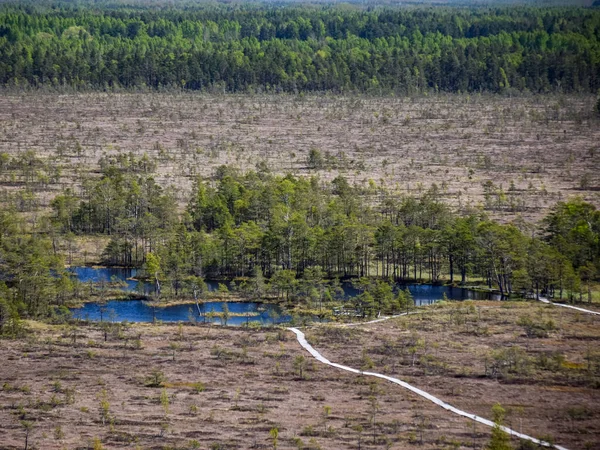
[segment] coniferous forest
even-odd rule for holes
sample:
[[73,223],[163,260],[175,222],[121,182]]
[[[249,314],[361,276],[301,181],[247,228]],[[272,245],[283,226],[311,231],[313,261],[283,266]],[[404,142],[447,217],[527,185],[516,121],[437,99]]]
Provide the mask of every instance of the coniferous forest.
[[[148,159],[129,156],[103,162],[101,177],[87,182],[79,195],[69,189],[51,200],[52,211],[30,229],[13,209],[2,210],[0,245],[4,282],[0,297],[0,326],[9,330],[10,317],[49,315],[52,305],[64,305],[87,293],[64,268],[68,253],[57,251],[61,242],[72,242],[75,235],[110,236],[102,255],[103,264],[142,268],[166,298],[192,297],[203,285],[203,278],[238,280],[240,295],[255,299],[270,292],[293,302],[334,301],[335,287],[328,280],[352,277],[363,294],[355,298],[356,305],[370,314],[395,311],[404,298],[394,296],[388,282],[384,288],[376,279],[435,283],[482,284],[499,290],[502,295],[547,295],[569,301],[591,301],[591,287],[599,272],[600,256],[600,211],[579,199],[557,204],[532,235],[525,224],[498,224],[477,210],[459,216],[442,203],[439,189],[431,188],[421,196],[400,198],[377,189],[352,187],[342,175],[327,184],[314,177],[307,179],[273,175],[264,167],[243,174],[228,166],[219,167],[213,180],[197,179],[185,210],[177,212],[174,191],[161,188],[153,179],[154,164]],[[19,170],[20,161],[7,160],[4,168],[27,172],[27,164]],[[268,287],[263,277],[271,280]]]
[[[181,204],[174,187],[155,182],[159,159],[127,153],[99,158],[97,173],[84,177],[80,185],[54,193],[41,217],[28,215],[35,210],[35,191],[61,181],[61,169],[28,149],[0,155],[5,182],[18,188],[15,197],[5,192],[0,233],[1,258],[0,327],[4,332],[15,317],[44,317],[53,311],[50,305],[65,305],[86,295],[64,266],[71,263],[71,245],[77,237],[108,238],[97,264],[141,268],[144,279],[156,281],[158,297],[192,297],[206,278],[239,281],[239,291],[253,299],[267,293],[297,302],[325,295],[332,302],[336,291],[330,280],[354,279],[362,294],[354,300],[369,314],[394,311],[398,299],[375,280],[481,285],[507,296],[545,295],[572,301],[592,300],[592,287],[600,272],[600,213],[593,204],[578,200],[560,201],[539,224],[498,224],[477,207],[456,212],[444,202],[442,190],[435,183],[418,195],[400,195],[372,183],[357,186],[341,174],[332,180],[273,173],[263,160],[243,169],[227,165],[218,167],[211,178],[196,177],[191,195]],[[412,7],[305,5],[163,3],[7,2],[0,5],[0,79],[6,90],[87,90],[185,89],[252,94],[268,91],[425,95],[439,92],[481,92],[504,95],[542,93],[594,93],[600,86],[600,10],[582,7],[488,6],[471,7]],[[305,164],[316,171],[334,163],[330,153],[312,149]],[[580,184],[589,186],[592,179],[585,173]],[[314,284],[330,287],[315,294]]]
[[509,450],[600,449],[600,0],[365,0],[333,1],[143,0],[0,0],[0,449],[281,449]]
[[180,4],[93,2],[3,2],[0,6],[0,83],[7,86],[30,87],[71,87],[79,89],[159,88],[170,87],[231,92],[280,91],[294,92],[311,91],[413,94],[420,92],[596,92],[600,87],[600,9],[587,7],[484,6],[474,7],[415,7],[351,6],[239,3],[206,3],[184,2]]

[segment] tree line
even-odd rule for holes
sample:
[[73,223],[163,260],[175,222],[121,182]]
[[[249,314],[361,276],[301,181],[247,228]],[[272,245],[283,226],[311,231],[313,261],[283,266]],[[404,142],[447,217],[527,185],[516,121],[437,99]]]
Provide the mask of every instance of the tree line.
[[359,92],[407,94],[430,91],[465,92],[557,91],[576,92],[596,92],[600,87],[600,10],[580,7],[453,7],[433,8],[355,7],[249,4],[203,4],[185,3],[179,6],[156,4],[121,5],[108,2],[41,2],[4,2],[0,7],[0,83],[5,86],[68,87],[83,89],[156,88],[167,87],[235,91],[253,91],[258,90]]
[[353,301],[364,311],[398,310],[410,302],[403,292],[394,293],[390,282],[405,281],[464,284],[485,284],[505,295],[546,295],[573,301],[591,298],[591,285],[600,272],[600,212],[592,205],[577,199],[557,204],[535,231],[518,224],[501,224],[489,219],[479,210],[454,213],[441,200],[435,185],[419,197],[399,196],[370,184],[366,187],[351,185],[342,175],[327,183],[317,177],[303,178],[273,175],[263,166],[243,174],[230,166],[220,166],[212,179],[197,179],[184,211],[177,211],[174,190],[160,187],[153,179],[154,164],[145,157],[103,158],[101,176],[86,181],[79,190],[66,190],[51,201],[52,213],[30,224],[15,210],[4,206],[0,212],[0,327],[7,327],[11,317],[56,315],[55,305],[63,305],[70,299],[81,296],[84,288],[66,271],[62,244],[77,235],[111,237],[103,253],[104,263],[141,268],[144,277],[159,288],[165,285],[173,296],[197,297],[205,288],[204,278],[233,279],[236,291],[249,298],[260,298],[268,291],[287,300],[310,299],[312,306],[340,298],[339,278],[351,278],[361,294]]
[[491,221],[479,209],[460,215],[453,212],[442,202],[439,189],[434,185],[420,197],[401,197],[370,184],[366,187],[351,185],[342,175],[327,183],[315,177],[274,176],[264,167],[243,174],[229,166],[218,167],[214,179],[197,179],[184,212],[176,215],[174,193],[155,184],[151,173],[143,173],[114,165],[107,165],[100,179],[86,183],[80,195],[70,192],[57,196],[52,203],[53,210],[52,223],[58,233],[98,233],[110,235],[111,239],[104,253],[105,263],[142,267],[149,252],[160,257],[160,274],[176,283],[191,275],[212,278],[252,277],[257,268],[269,279],[283,269],[300,279],[307,269],[319,268],[326,277],[381,277],[396,280],[439,282],[443,280],[466,284],[469,278],[481,280],[506,295],[521,291],[562,295],[566,291],[573,295],[581,290],[580,281],[591,281],[600,267],[600,212],[592,205],[579,200],[557,204],[533,234],[525,227]]

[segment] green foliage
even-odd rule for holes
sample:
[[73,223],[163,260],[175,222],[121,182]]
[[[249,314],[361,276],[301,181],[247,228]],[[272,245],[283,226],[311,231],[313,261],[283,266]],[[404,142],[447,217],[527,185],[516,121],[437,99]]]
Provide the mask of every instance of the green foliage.
[[152,253],[147,253],[146,256],[145,270],[154,277],[158,277],[161,272],[161,265],[160,258],[156,255]]
[[[64,324],[70,320],[66,307],[69,301],[82,296],[82,288],[64,268],[64,262],[52,244],[58,235],[106,233],[112,237],[104,253],[112,259],[146,269],[141,274],[154,282],[156,298],[166,295],[196,299],[203,315],[215,317],[214,313],[203,311],[202,304],[208,290],[202,277],[241,280],[231,288],[245,298],[258,299],[272,296],[317,312],[321,317],[344,297],[338,277],[350,277],[359,294],[348,301],[350,313],[368,316],[393,314],[408,311],[413,304],[409,291],[393,291],[397,280],[440,282],[444,276],[466,283],[469,277],[476,277],[507,296],[515,294],[576,299],[591,296],[592,285],[600,273],[600,212],[591,204],[577,199],[557,204],[543,222],[540,237],[529,237],[513,224],[500,224],[476,214],[460,217],[443,204],[433,188],[418,197],[400,196],[381,190],[379,203],[372,203],[360,184],[352,185],[341,175],[329,183],[311,179],[249,172],[243,174],[227,166],[220,167],[214,181],[197,179],[184,213],[176,215],[173,195],[153,184],[150,159],[141,174],[135,163],[106,162],[101,179],[86,182],[81,197],[69,191],[54,199],[52,220],[36,228],[23,222],[14,210],[0,209],[0,335],[15,336],[23,332],[22,319],[44,317]],[[534,323],[522,323],[529,335],[539,329]],[[221,282],[217,296],[228,297],[228,287]],[[103,300],[107,290],[100,288],[95,291]],[[225,325],[230,315],[225,311],[221,316]],[[552,330],[544,323],[545,332]]]
[[0,335],[19,336],[24,330],[20,319],[24,317],[36,318],[49,316],[54,311],[49,307],[51,303],[61,305],[74,296],[73,284],[69,282],[69,276],[65,269],[63,260],[53,251],[52,242],[42,229],[32,233],[28,232],[25,225],[14,211],[0,209],[0,293]]
[[195,393],[199,393],[204,392],[206,388],[205,387],[204,383],[200,382],[196,382],[195,384],[194,382],[192,386]]
[[501,428],[504,423],[505,411],[500,404],[495,404],[492,408],[494,426],[492,429],[491,437],[487,447],[488,450],[512,450],[510,435]]
[[273,289],[278,293],[276,294],[283,296],[284,294],[287,300],[294,292],[297,286],[297,282],[295,273],[291,270],[277,270],[271,278],[271,285]]
[[363,316],[372,316],[378,314],[392,314],[400,312],[406,312],[414,304],[412,296],[408,290],[400,290],[396,293],[393,292],[393,283],[383,280],[376,280],[365,277],[361,277],[353,283],[354,287],[358,289],[361,293],[352,299],[353,304]]
[[65,434],[60,425],[56,426],[53,433],[54,437],[56,440],[60,440],[64,439],[65,435]]
[[544,220],[546,239],[560,253],[570,260],[575,269],[585,265],[590,260],[590,255],[598,252],[600,244],[598,237],[600,226],[600,212],[594,206],[579,199],[558,203]]
[[403,290],[399,290],[396,296],[396,300],[395,307],[398,308],[395,312],[409,312],[410,308],[414,306],[414,300],[410,292],[407,288]]
[[314,169],[319,169],[323,168],[324,164],[324,159],[321,151],[315,148],[311,148],[308,155],[307,164],[309,168]]
[[101,438],[95,437],[92,442],[92,446],[93,450],[103,450],[104,448],[100,439]]
[[307,366],[307,362],[303,355],[297,355],[293,362],[294,369],[298,375],[301,379],[304,378],[304,374]]
[[549,332],[557,329],[555,324],[551,319],[545,322],[541,321],[537,321],[533,319],[528,316],[522,316],[518,318],[517,324],[523,327],[526,333],[527,337],[539,337],[537,338],[547,337]]
[[537,367],[544,370],[549,370],[555,372],[561,370],[566,361],[565,356],[559,352],[543,352],[538,355],[536,363]]
[[227,303],[224,303],[223,306],[222,311],[220,316],[221,322],[225,327],[230,317],[229,307],[228,307]]
[[492,351],[485,359],[485,369],[486,375],[494,378],[503,377],[510,375],[525,375],[529,373],[531,365],[531,360],[524,349],[518,346],[513,346]]
[[1,282],[0,285],[0,336],[4,336],[15,337],[21,334],[23,330],[21,323],[18,306],[15,303],[12,298],[11,292],[8,288],[5,283]]
[[[111,235],[119,228],[125,228],[134,236],[151,231],[152,228],[163,229],[172,226],[172,219],[175,213],[175,202],[173,192],[161,188],[150,174],[152,166],[141,172],[123,168],[123,162],[99,160],[102,170],[102,177],[97,180],[86,180],[84,187],[86,199],[80,202],[69,189],[64,194],[56,197],[51,203],[54,212],[53,223],[64,231],[94,233],[103,233]],[[107,261],[114,264],[132,264],[133,260],[131,241],[118,236],[112,240],[104,255]],[[136,158],[130,154],[129,158]]]
[[209,4],[189,2],[164,7],[163,2],[134,6],[103,1],[78,3],[76,9],[68,2],[34,4],[32,8],[6,3],[0,10],[0,54],[4,55],[0,69],[0,84],[11,86],[39,86],[111,89],[121,87],[208,89],[219,91],[252,91],[256,90],[393,92],[408,94],[430,91],[506,92],[512,90],[542,92],[551,90],[596,92],[600,82],[597,69],[600,52],[597,36],[600,25],[600,12],[590,8],[499,7],[495,8],[385,8],[351,7],[311,8],[293,5]]
[[275,427],[271,429],[269,433],[272,441],[273,447],[273,449],[277,449],[278,443],[279,432],[278,428]]
[[393,289],[392,285],[388,282],[381,280],[377,280],[373,289],[373,300],[376,307],[378,311],[386,313],[392,311],[393,307],[394,296]]
[[105,389],[102,390],[98,397],[99,401],[100,418],[104,426],[110,419],[110,404],[108,400],[108,395]]
[[362,312],[363,317],[367,317],[372,316],[375,312],[375,302],[370,292],[366,291],[353,298],[353,302],[357,307],[357,311]]
[[163,372],[155,369],[151,373],[146,379],[145,381],[145,385],[149,387],[161,387],[166,380],[166,377]]
[[162,406],[166,417],[167,414],[168,416],[170,406],[170,402],[168,394],[166,388],[163,388],[161,392],[160,399],[161,406]]

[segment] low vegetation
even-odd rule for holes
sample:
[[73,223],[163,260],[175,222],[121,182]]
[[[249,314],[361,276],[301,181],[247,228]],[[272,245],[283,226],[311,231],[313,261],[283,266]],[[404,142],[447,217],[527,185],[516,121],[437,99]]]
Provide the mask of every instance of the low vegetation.
[[[102,324],[71,326],[27,322],[32,332],[26,340],[3,340],[0,356],[11,364],[1,367],[0,425],[5,448],[22,448],[26,439],[31,447],[46,448],[55,446],[152,447],[160,438],[161,448],[241,448],[262,443],[279,448],[402,447],[417,443],[424,448],[457,447],[481,448],[501,443],[508,448],[530,448],[496,430],[476,425],[394,385],[323,366],[302,350],[291,333],[280,330],[258,330],[207,326],[119,325],[119,332],[111,334],[105,342]],[[592,448],[596,445],[600,367],[598,318],[566,309],[527,302],[464,302],[433,305],[403,317],[362,327],[320,325],[306,332],[311,343],[331,361],[399,377],[460,408],[495,420],[524,433],[576,448]],[[524,316],[541,324],[554,323],[545,336],[529,336]],[[178,343],[177,358],[172,358],[172,343]],[[141,346],[130,344],[139,338]]]
[[[0,361],[0,448],[79,448],[226,449],[239,448],[486,448],[491,450],[530,449],[534,445],[510,439],[500,425],[574,448],[597,448],[600,376],[598,318],[580,311],[532,301],[544,297],[600,311],[600,99],[600,12],[596,7],[501,5],[426,7],[352,2],[344,5],[138,1],[0,1]],[[328,359],[360,369],[395,375],[463,409],[493,419],[495,427],[485,429],[395,385],[318,364],[277,321],[283,317],[295,326],[308,325],[307,337]],[[449,302],[447,298],[427,308],[417,307],[403,283],[449,284],[496,294],[506,302]],[[153,324],[117,323],[105,303],[124,298],[144,301],[154,316]],[[81,282],[73,272],[91,264],[136,270],[131,279]],[[188,322],[169,327],[156,321],[157,308],[169,305],[189,311]],[[71,309],[88,301],[99,304],[99,323],[72,318]],[[229,301],[267,302],[254,312],[242,312]],[[350,327],[343,323],[401,313],[401,317]],[[271,319],[268,328],[250,321],[254,314]],[[206,303],[213,298],[223,302],[218,313]]]
[[[0,356],[9,363],[0,368],[0,428],[3,449],[23,449],[27,438],[30,448],[79,447],[102,448],[168,448],[201,449],[253,447],[291,449],[358,447],[372,444],[373,438],[378,445],[405,445],[416,440],[426,449],[439,448],[440,442],[475,442],[482,447],[489,440],[490,430],[479,429],[465,434],[466,422],[405,392],[321,366],[301,350],[291,333],[262,330],[229,329],[199,325],[183,327],[183,341],[177,326],[139,324],[126,326],[120,336],[110,337],[105,343],[100,325],[79,326],[77,344],[65,337],[60,325],[30,324],[37,331],[26,340],[2,341]],[[181,342],[180,355],[173,361],[169,342]],[[142,340],[141,349],[126,343],[137,335]],[[90,349],[96,353],[91,360],[86,355]],[[423,429],[423,416],[428,419]]]
[[[307,332],[308,341],[329,360],[352,367],[387,374],[409,382],[459,408],[486,417],[495,417],[515,430],[573,448],[594,448],[597,444],[595,428],[600,383],[600,361],[598,323],[600,319],[595,316],[552,306],[529,302],[466,302],[439,303],[405,316],[362,327],[344,328],[329,326],[317,327]],[[495,429],[492,433],[492,442],[501,442],[504,438]],[[505,411],[489,414],[496,403],[501,404]]]

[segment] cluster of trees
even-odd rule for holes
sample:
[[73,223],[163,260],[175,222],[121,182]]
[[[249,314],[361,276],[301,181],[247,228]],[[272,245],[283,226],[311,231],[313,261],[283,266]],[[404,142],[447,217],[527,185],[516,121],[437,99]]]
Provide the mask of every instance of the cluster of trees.
[[129,266],[139,264],[147,251],[151,251],[155,242],[153,236],[171,229],[176,223],[176,201],[173,189],[164,189],[156,183],[151,172],[156,168],[156,164],[150,162],[146,155],[138,159],[131,155],[119,158],[102,158],[100,162],[102,177],[98,180],[85,180],[79,195],[69,188],[52,200],[51,205],[55,213],[53,220],[57,234],[94,234],[98,233],[118,236],[110,242],[106,251],[108,264]]
[[487,219],[480,210],[458,215],[444,205],[435,186],[419,198],[399,197],[370,184],[367,188],[352,186],[341,175],[328,184],[316,178],[271,175],[265,168],[243,174],[228,166],[219,167],[213,179],[197,179],[185,211],[178,213],[173,191],[159,187],[151,177],[155,166],[146,158],[104,158],[101,177],[87,181],[78,193],[69,190],[52,200],[52,214],[27,225],[16,211],[4,208],[0,213],[0,328],[9,329],[19,315],[49,315],[52,305],[62,305],[69,299],[81,294],[81,288],[66,272],[60,242],[77,234],[103,234],[112,237],[103,254],[108,263],[146,268],[147,278],[159,287],[165,284],[174,295],[198,296],[204,289],[203,278],[237,279],[236,290],[250,298],[259,298],[269,291],[290,301],[308,298],[310,306],[319,306],[341,297],[338,281],[328,281],[351,276],[361,293],[354,299],[355,307],[367,314],[379,311],[399,311],[411,302],[404,292],[394,292],[389,281],[410,281],[466,283],[471,280],[500,290],[502,294],[543,294],[577,301],[590,294],[591,285],[600,272],[600,210],[580,200],[557,204],[536,232],[510,224],[501,224]]
[[149,251],[158,258],[160,267],[155,270],[161,277],[179,285],[188,276],[219,278],[252,277],[257,269],[269,279],[285,271],[293,278],[301,278],[306,270],[318,268],[325,277],[380,277],[396,280],[467,282],[468,277],[482,280],[505,295],[520,291],[574,296],[594,279],[600,267],[600,212],[592,205],[578,200],[558,204],[544,221],[542,229],[533,234],[512,224],[504,225],[488,220],[479,210],[458,217],[442,201],[435,185],[419,198],[396,196],[371,184],[367,188],[352,186],[342,175],[327,184],[314,177],[310,179],[273,175],[264,169],[243,174],[228,166],[219,167],[213,180],[197,179],[185,211],[179,217],[174,211],[174,193],[157,187],[150,175],[108,165],[100,179],[88,183],[79,197],[70,191],[52,201],[54,228],[61,233],[103,233],[113,236],[104,253],[107,263],[142,266]]
[[536,92],[554,90],[596,92],[600,87],[600,10],[579,7],[545,8],[524,7],[474,8],[360,8],[288,5],[283,8],[266,4],[203,4],[130,6],[98,2],[77,4],[53,2],[52,4],[2,3],[0,9],[0,83],[13,86],[70,86],[81,88],[181,87],[191,89],[224,89],[230,91],[271,89],[291,91],[354,91],[411,93],[429,90],[501,92],[512,89]]
[[52,225],[45,219],[34,232],[27,232],[25,225],[18,215],[11,211],[0,209],[0,335],[5,334],[17,335],[21,332],[20,317],[25,316],[31,317],[46,316],[56,311],[50,308],[51,305],[62,305],[74,295],[73,281],[65,269],[64,262],[53,246],[48,232]]

